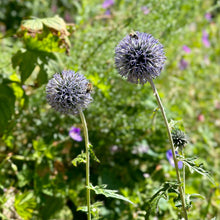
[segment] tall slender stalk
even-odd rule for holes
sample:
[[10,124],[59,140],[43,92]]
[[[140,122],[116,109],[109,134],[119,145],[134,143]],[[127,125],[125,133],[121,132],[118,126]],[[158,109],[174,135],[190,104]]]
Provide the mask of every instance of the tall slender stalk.
[[84,135],[85,140],[86,156],[86,184],[87,190],[86,188],[87,202],[87,219],[90,220],[91,220],[91,214],[90,197],[90,191],[89,187],[90,179],[90,166],[89,149],[89,139],[87,125],[84,114],[83,113],[81,109],[79,109],[80,117],[82,122]]
[[182,209],[185,220],[189,220],[188,219],[185,202],[185,198],[182,186],[181,185],[181,179],[180,174],[178,168],[178,163],[175,152],[175,148],[173,142],[172,136],[171,133],[167,119],[163,106],[162,101],[161,103],[160,97],[155,86],[151,77],[148,78],[149,82],[152,88],[157,101],[159,107],[162,113],[163,118],[166,126],[169,139],[172,151],[173,158],[175,166],[176,173],[178,184],[179,182],[179,190],[182,203]]
[[[183,162],[183,186],[184,198],[185,196],[185,165]],[[184,151],[182,148],[181,153],[184,158],[185,156]]]

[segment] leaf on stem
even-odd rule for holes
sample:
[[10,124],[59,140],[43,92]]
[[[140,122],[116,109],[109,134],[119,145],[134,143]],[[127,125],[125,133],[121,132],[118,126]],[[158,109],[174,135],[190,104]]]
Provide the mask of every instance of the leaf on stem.
[[89,152],[92,159],[99,163],[100,163],[100,161],[96,156],[93,150],[93,147],[90,143],[89,145]]
[[212,177],[209,172],[204,169],[204,165],[197,160],[199,159],[195,157],[191,158],[185,158],[181,155],[179,155],[177,156],[178,160],[181,160],[184,164],[184,165],[188,167],[191,173],[196,172],[208,178],[210,182],[214,184],[215,186],[215,183]]
[[[103,206],[103,202],[96,202],[92,204],[91,207],[91,213],[93,217],[92,219],[94,220],[99,219],[99,207]],[[87,212],[88,209],[87,206],[81,206],[77,208],[77,211]]]
[[149,216],[153,209],[154,210],[158,208],[158,205],[161,198],[165,198],[163,199],[167,200],[169,199],[169,193],[174,193],[178,195],[179,198],[179,193],[178,188],[179,184],[176,182],[165,182],[157,192],[149,199],[148,204],[147,212],[147,216]]
[[77,157],[72,160],[72,163],[76,168],[78,164],[82,163],[86,163],[86,154],[82,152],[82,153],[77,156]]
[[[199,198],[204,200],[205,198],[205,197],[199,194],[187,194],[185,195],[185,199],[186,209],[188,210],[192,207],[192,203],[195,198]],[[178,196],[178,197],[174,199],[175,206],[178,207],[182,207],[182,204],[180,196]]]
[[89,187],[86,188],[90,188],[88,189],[92,190],[97,194],[101,194],[107,197],[115,198],[118,199],[123,200],[132,204],[134,204],[134,203],[130,201],[130,200],[123,196],[119,194],[116,193],[119,191],[115,190],[106,189],[107,185],[104,184],[99,186],[94,186],[90,183]]

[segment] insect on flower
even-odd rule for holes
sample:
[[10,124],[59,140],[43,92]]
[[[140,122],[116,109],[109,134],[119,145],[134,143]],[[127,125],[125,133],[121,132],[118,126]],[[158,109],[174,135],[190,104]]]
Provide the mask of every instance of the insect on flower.
[[87,87],[86,93],[89,93],[93,91],[93,86],[90,82],[89,84],[88,82]]
[[133,31],[128,35],[132,38],[138,39],[138,35]]

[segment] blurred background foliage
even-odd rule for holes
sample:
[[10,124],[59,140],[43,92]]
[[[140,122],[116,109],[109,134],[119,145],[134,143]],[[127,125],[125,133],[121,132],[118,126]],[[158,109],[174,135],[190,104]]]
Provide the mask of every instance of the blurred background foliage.
[[[60,115],[47,105],[45,95],[45,85],[54,73],[69,69],[83,73],[94,85],[94,101],[85,112],[88,124],[90,140],[101,163],[91,162],[91,183],[96,184],[108,184],[109,188],[118,190],[137,205],[132,205],[125,202],[92,194],[93,201],[104,201],[99,214],[101,219],[145,219],[145,212],[149,209],[148,200],[160,187],[162,183],[175,178],[175,171],[166,158],[166,152],[169,148],[166,132],[160,113],[157,109],[156,101],[148,84],[143,86],[130,84],[120,77],[114,66],[114,48],[122,38],[133,30],[150,33],[164,45],[167,57],[166,68],[155,82],[170,120],[178,121],[190,138],[190,143],[184,152],[189,156],[198,156],[214,177],[216,185],[212,184],[201,175],[187,173],[186,193],[200,193],[205,199],[195,199],[189,211],[189,219],[220,219],[219,159],[220,153],[220,89],[219,85],[220,71],[220,31],[219,0],[187,0],[183,1],[167,0],[142,0],[138,1],[118,0],[106,8],[102,1],[76,0],[47,1],[43,0],[0,0],[1,59],[0,66],[0,149],[0,218],[5,219],[85,219],[85,214],[76,209],[85,204],[85,168],[82,164],[74,168],[71,162],[84,148],[84,143],[72,140],[68,135],[71,126],[82,128],[79,117]],[[177,211],[171,196],[168,200],[160,199],[159,208],[151,213],[149,219],[178,219]]]

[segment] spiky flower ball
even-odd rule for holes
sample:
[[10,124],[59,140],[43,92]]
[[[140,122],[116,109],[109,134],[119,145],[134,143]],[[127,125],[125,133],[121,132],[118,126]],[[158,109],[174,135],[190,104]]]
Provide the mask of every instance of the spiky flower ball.
[[178,129],[176,129],[172,131],[172,136],[173,142],[175,147],[178,148],[182,149],[188,142],[188,138],[185,133]]
[[130,82],[138,84],[138,83],[143,84],[147,82],[149,78],[155,78],[160,75],[160,73],[164,66],[166,58],[164,52],[163,45],[151,35],[146,33],[140,33],[137,31],[130,34],[121,40],[115,49],[115,61],[116,67],[120,75],[126,78]]
[[90,86],[91,85],[86,78],[82,75],[76,72],[69,70],[65,71],[62,71],[62,73],[58,73],[54,74],[52,78],[48,83],[46,87],[46,97],[48,102],[55,110],[65,114],[78,114],[80,109],[84,110],[83,109],[87,108],[89,104],[92,100]]

